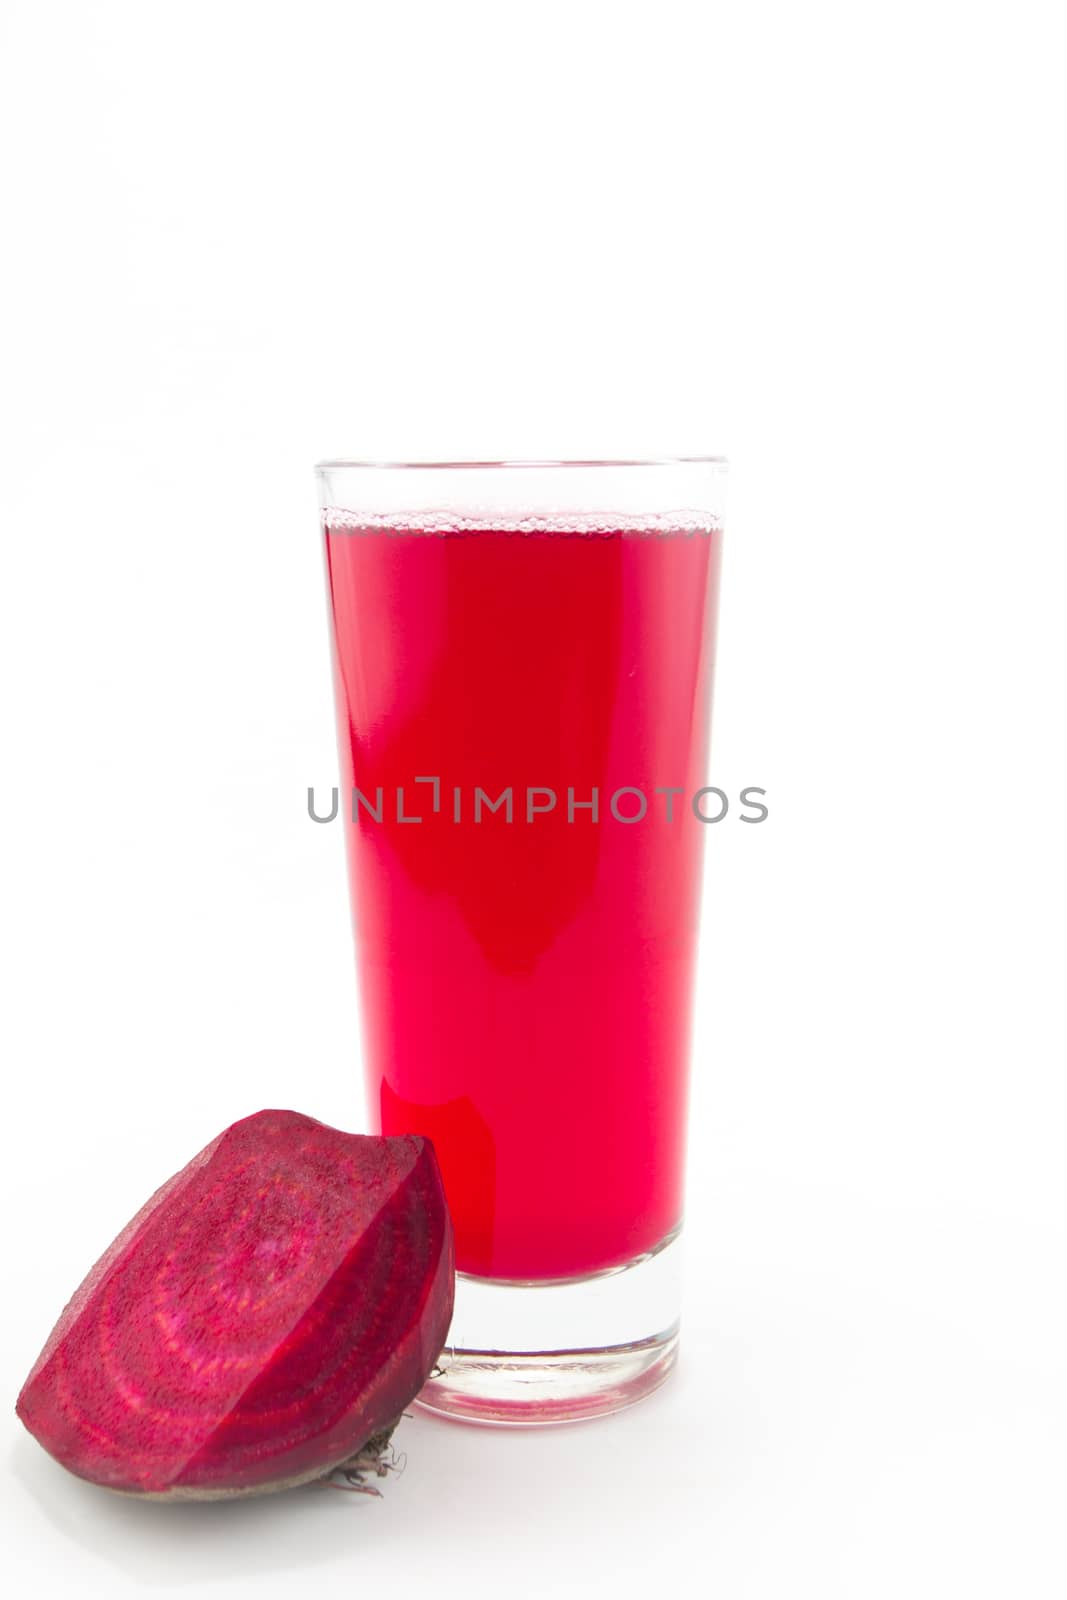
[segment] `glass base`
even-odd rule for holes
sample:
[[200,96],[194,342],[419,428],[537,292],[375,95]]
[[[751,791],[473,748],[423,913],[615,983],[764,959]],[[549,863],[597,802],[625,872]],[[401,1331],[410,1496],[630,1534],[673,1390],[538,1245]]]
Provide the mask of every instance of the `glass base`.
[[528,1282],[483,1279],[457,1273],[455,1313],[438,1374],[422,1389],[417,1401],[426,1409],[460,1419],[499,1425],[541,1425],[586,1419],[620,1410],[649,1394],[668,1377],[677,1356],[681,1276],[681,1246],[678,1229],[651,1252],[620,1267],[575,1279]]

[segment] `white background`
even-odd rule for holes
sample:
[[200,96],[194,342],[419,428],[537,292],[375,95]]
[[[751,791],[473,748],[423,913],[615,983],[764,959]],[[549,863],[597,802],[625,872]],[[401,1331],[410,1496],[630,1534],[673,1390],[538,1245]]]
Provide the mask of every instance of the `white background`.
[[645,1405],[601,1424],[529,1434],[472,1430],[417,1415],[398,1436],[409,1465],[380,1502],[312,1491],[234,1507],[150,1508],[68,1479],[10,1417],[3,1445],[3,1557],[24,1593],[190,1591],[198,1595],[704,1593],[723,1599],[1063,1596],[1067,1474],[1062,903],[1065,317],[1063,52],[1054,4],[606,3],[7,3],[2,11],[3,284],[2,557],[5,1303],[0,1348],[9,1402],[80,1275],[149,1192],[227,1122],[263,1105],[293,1105],[348,1128],[362,1115],[341,833],[307,821],[305,787],[336,780],[325,619],[311,462],[330,453],[488,456],[722,450],[732,461],[712,781],[769,789],[768,824],[712,832],[696,1062],[684,1360],[674,1381]]

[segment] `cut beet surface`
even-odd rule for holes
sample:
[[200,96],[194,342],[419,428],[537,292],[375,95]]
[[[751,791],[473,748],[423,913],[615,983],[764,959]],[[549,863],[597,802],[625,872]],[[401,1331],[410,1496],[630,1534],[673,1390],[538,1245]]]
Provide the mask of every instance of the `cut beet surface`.
[[61,1316],[19,1396],[17,1412],[28,1429],[61,1464],[86,1480],[128,1493],[178,1499],[211,1498],[276,1490],[324,1476],[394,1424],[429,1375],[445,1342],[454,1294],[453,1236],[434,1150],[423,1138],[350,1136],[292,1111],[263,1111],[229,1127],[154,1195],[95,1265]]

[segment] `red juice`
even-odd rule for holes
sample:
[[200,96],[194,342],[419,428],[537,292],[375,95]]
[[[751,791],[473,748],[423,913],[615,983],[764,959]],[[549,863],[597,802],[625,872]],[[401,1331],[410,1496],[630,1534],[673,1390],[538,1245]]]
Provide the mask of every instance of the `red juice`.
[[346,826],[372,1120],[385,1133],[420,1132],[434,1139],[454,1217],[460,1270],[502,1279],[561,1279],[615,1266],[656,1247],[681,1221],[690,1017],[704,831],[691,802],[704,781],[721,538],[712,522],[617,527],[586,520],[492,523],[394,522],[326,512],[326,552],[333,620],[342,767],[341,810]]

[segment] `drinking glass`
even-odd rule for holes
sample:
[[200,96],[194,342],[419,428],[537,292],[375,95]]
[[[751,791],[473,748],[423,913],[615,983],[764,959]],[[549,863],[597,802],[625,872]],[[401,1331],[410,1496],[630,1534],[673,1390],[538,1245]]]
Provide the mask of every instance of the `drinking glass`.
[[705,824],[718,816],[704,792],[720,558],[724,462],[714,457],[630,461],[325,463],[317,467],[330,604],[345,828],[359,980],[363,1069],[374,1130],[428,1135],[437,1150],[456,1233],[458,1299],[448,1345],[420,1401],[438,1411],[491,1422],[540,1423],[611,1412],[647,1394],[666,1377],[676,1357],[691,1014]]

